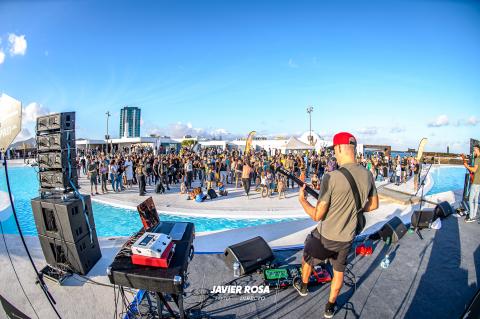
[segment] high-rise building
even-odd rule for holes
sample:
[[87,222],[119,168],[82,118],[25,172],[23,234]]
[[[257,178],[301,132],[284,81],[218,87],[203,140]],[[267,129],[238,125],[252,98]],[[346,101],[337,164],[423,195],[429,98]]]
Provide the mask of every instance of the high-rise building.
[[120,138],[127,137],[140,137],[140,129],[141,109],[137,107],[123,107],[120,112],[120,128],[119,132]]

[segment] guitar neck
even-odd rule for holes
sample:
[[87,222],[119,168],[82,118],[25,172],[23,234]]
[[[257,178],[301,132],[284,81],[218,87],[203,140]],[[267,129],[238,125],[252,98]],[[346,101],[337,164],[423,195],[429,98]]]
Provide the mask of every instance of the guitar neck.
[[276,171],[282,174],[296,183],[301,187],[303,187],[303,185],[306,185],[305,190],[305,191],[316,199],[318,200],[319,196],[319,194],[313,189],[308,185],[307,185],[301,180],[289,172],[279,167]]

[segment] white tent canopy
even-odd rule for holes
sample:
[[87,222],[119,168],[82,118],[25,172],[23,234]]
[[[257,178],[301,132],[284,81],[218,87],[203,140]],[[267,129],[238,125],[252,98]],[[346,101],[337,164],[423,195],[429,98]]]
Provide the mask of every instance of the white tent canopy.
[[314,146],[309,145],[301,141],[294,137],[291,137],[287,142],[282,148],[286,153],[286,151],[301,150],[314,150]]

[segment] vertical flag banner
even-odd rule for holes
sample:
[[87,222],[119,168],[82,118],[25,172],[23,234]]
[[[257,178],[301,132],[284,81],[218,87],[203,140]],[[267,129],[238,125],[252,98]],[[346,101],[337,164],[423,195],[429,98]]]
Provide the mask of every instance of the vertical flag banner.
[[245,152],[245,156],[248,156],[250,152],[251,148],[252,142],[253,139],[256,134],[256,131],[251,131],[248,136],[246,142]]
[[424,149],[428,141],[428,139],[423,137],[419,144],[417,152],[417,158],[416,156],[417,161],[420,161],[423,156]]
[[0,95],[0,150],[5,151],[10,145],[19,133],[21,131],[22,111],[21,104],[20,102],[5,94]]

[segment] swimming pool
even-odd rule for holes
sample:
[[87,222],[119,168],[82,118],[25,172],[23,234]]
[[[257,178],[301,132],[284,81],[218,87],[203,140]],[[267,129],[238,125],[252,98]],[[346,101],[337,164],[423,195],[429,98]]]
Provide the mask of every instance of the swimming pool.
[[[12,191],[21,227],[25,235],[37,236],[37,233],[30,204],[31,199],[38,196],[38,182],[35,169],[30,167],[13,167],[9,169],[9,174]],[[99,203],[92,202],[93,210],[97,232],[99,236],[129,236],[139,230],[142,226],[137,211],[115,207]],[[180,216],[159,212],[161,219],[165,220],[194,222],[197,232],[214,231],[229,229],[242,228],[252,226],[276,223],[276,222],[297,220],[300,218],[264,219],[240,219],[193,217],[188,217]],[[13,234],[17,233],[15,222],[12,216],[1,224],[6,234]],[[0,190],[6,192],[7,190],[3,167],[0,171]]]
[[464,184],[466,169],[462,166],[447,166],[443,167],[439,167],[434,167],[429,173],[433,180],[433,186],[430,190],[427,195],[431,195],[440,193],[448,191],[452,191],[464,188]]

